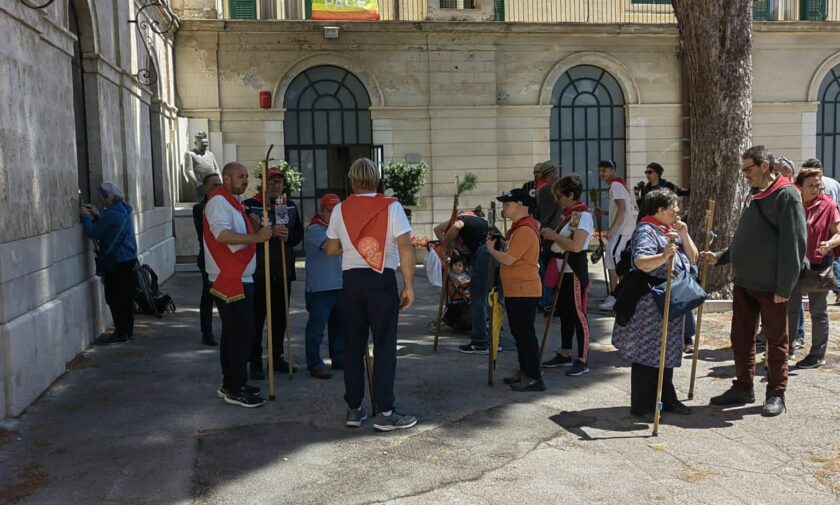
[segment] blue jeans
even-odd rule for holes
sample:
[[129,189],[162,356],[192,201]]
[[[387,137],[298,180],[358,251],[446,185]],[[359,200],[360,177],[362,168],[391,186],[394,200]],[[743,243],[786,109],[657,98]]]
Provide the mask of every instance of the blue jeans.
[[482,243],[473,255],[470,274],[471,281],[470,283],[471,301],[470,305],[472,330],[471,331],[471,344],[479,346],[484,346],[488,345],[487,321],[489,316],[487,302],[487,297],[489,289],[489,269],[490,256],[485,245]]
[[836,283],[836,287],[834,291],[835,294],[840,294],[840,259],[835,259],[833,263],[833,267],[835,278]]
[[305,330],[305,349],[307,366],[309,370],[325,366],[320,356],[320,347],[324,334],[324,330],[328,327],[329,336],[328,341],[329,355],[333,365],[343,365],[344,359],[344,334],[341,320],[340,303],[342,290],[329,290],[331,291],[305,292],[306,309],[309,315]]
[[800,294],[799,315],[797,330],[797,335],[804,335],[804,305],[801,301],[801,296]]

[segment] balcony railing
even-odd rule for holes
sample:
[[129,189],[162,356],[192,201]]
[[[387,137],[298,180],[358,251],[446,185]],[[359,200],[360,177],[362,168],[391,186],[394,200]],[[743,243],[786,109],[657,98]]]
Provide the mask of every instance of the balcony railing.
[[[377,0],[380,20],[421,21],[478,19],[511,22],[536,23],[607,23],[672,24],[676,22],[670,0]],[[756,0],[753,11],[755,21],[840,21],[840,0]],[[270,19],[299,20],[312,19],[312,0],[226,0],[225,13],[227,18],[242,19]],[[492,2],[492,14],[482,18],[469,15],[480,12],[482,2]]]

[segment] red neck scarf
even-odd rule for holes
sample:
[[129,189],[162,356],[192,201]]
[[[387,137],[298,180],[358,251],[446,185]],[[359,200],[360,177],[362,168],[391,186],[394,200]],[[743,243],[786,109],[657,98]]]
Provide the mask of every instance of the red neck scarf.
[[548,184],[548,183],[547,179],[541,177],[541,178],[536,181],[535,186],[535,191],[538,192],[543,187]]
[[777,176],[773,183],[765,190],[753,195],[749,195],[747,198],[748,203],[754,200],[758,200],[763,199],[786,187],[791,186],[789,179],[781,175]]
[[322,225],[320,226],[328,227],[328,223],[321,219],[320,215],[316,213],[317,214],[313,215],[310,221],[310,225]]
[[608,180],[608,185],[610,185],[615,182],[618,182],[625,186],[625,188],[628,188],[627,183],[625,179],[621,177],[613,175]]
[[529,215],[516,221],[508,231],[506,235],[505,240],[509,240],[513,234],[513,232],[519,228],[524,227],[532,228],[539,238],[540,232],[540,222]]
[[342,203],[342,217],[350,239],[354,247],[369,266],[378,273],[382,273],[384,269],[385,250],[389,220],[389,206],[397,199],[378,194],[374,197],[351,195]]
[[647,223],[652,225],[658,229],[661,232],[666,235],[675,231],[671,226],[664,224],[653,216],[646,216],[640,221],[643,223]]
[[580,201],[576,201],[570,208],[564,208],[562,212],[562,218],[560,223],[556,229],[558,232],[561,230],[571,221],[573,213],[578,212],[589,212],[590,210],[586,204]]
[[[805,211],[807,227],[807,245],[806,250],[807,256],[812,265],[820,265],[825,257],[816,252],[820,242],[826,241],[832,236],[831,231],[831,225],[836,218],[837,206],[829,196],[821,192],[813,201],[805,206]],[[840,246],[834,252],[835,257],[840,256]]]
[[[250,244],[234,252],[225,244],[218,242],[210,230],[206,214],[203,219],[203,237],[209,252],[221,271],[210,291],[214,295],[220,298],[228,304],[245,298],[242,276],[249,263],[253,259],[256,252],[256,244]],[[233,207],[241,213],[246,225],[246,229],[249,234],[253,232],[251,221],[245,213],[243,205],[223,186],[212,193],[210,199],[218,196],[223,198]]]

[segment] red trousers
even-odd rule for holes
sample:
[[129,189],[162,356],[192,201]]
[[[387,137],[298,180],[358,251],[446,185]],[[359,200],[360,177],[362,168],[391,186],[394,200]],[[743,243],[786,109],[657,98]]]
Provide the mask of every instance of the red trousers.
[[787,303],[773,303],[773,293],[744,288],[736,285],[734,289],[733,302],[733,314],[730,338],[734,355],[736,378],[734,386],[741,389],[753,390],[756,362],[756,347],[755,338],[760,316],[766,339],[766,351],[768,355],[768,381],[766,393],[769,396],[783,396],[786,390],[788,375],[788,342]]

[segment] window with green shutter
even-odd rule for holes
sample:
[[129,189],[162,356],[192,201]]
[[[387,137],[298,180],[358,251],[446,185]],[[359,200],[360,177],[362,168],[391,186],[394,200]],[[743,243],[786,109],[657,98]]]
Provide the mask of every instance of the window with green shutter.
[[257,11],[256,0],[229,0],[229,13],[230,19],[257,19]]
[[757,0],[754,2],[753,13],[753,19],[756,21],[767,21],[769,17],[768,0]]
[[800,19],[810,21],[825,21],[827,16],[827,0],[800,0]]
[[505,0],[495,0],[494,7],[494,21],[505,21]]

